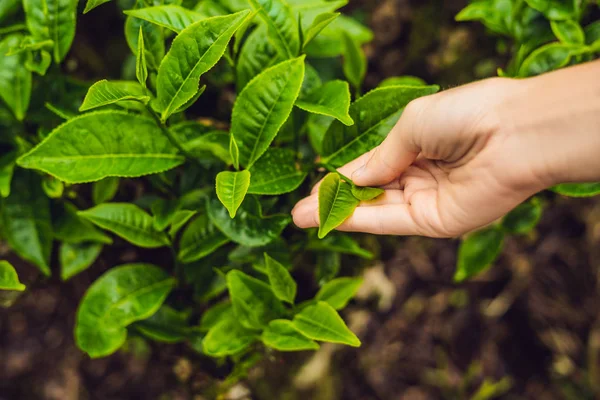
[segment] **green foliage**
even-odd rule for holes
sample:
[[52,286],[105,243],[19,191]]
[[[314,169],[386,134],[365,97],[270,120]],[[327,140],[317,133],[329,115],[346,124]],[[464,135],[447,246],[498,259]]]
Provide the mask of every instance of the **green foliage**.
[[261,339],[265,345],[274,349],[281,351],[289,351],[315,350],[320,347],[316,342],[306,337],[296,329],[291,321],[285,320],[272,320],[262,334]]
[[306,96],[301,98],[296,102],[296,106],[306,111],[327,116],[334,117],[345,125],[350,126],[355,123],[348,113],[351,99],[348,83],[343,81],[331,81],[311,92]]
[[[122,81],[120,82],[110,82],[106,80],[101,80],[91,86],[79,110],[80,111],[87,111],[96,108],[128,100],[134,100],[146,104],[150,100],[149,96],[145,94],[144,88],[135,82]],[[143,39],[138,43],[143,43]]]
[[101,253],[103,246],[101,243],[88,242],[76,243],[75,244],[66,242],[61,245],[59,252],[59,258],[61,267],[60,272],[61,279],[65,281],[90,267],[95,261]]
[[327,302],[319,301],[317,304],[307,307],[295,316],[293,322],[293,326],[306,337],[315,340],[345,344],[354,347],[360,347],[360,341],[348,328],[337,312]]
[[32,83],[32,75],[25,65],[27,58],[27,53],[21,53],[10,56],[6,55],[10,49],[18,44],[22,37],[20,34],[15,34],[5,37],[0,43],[0,73],[0,97],[12,111],[15,117],[19,120],[23,120],[28,109],[31,95]]
[[341,179],[339,175],[334,173],[330,173],[324,179],[319,188],[319,231],[318,235],[321,239],[344,222],[347,218],[351,216],[360,202],[352,193],[352,185]]
[[499,255],[502,249],[504,238],[504,231],[498,227],[494,226],[474,233],[462,242],[459,248],[458,254],[457,267],[454,277],[455,282],[461,282],[483,271],[493,263]]
[[23,291],[27,288],[19,280],[17,273],[13,266],[7,261],[0,261],[0,290],[11,291]]
[[265,258],[266,270],[270,285],[276,297],[281,300],[293,304],[296,296],[297,288],[296,282],[295,282],[287,269],[280,263],[265,253]]
[[221,202],[228,210],[231,218],[235,218],[236,213],[243,201],[248,191],[250,184],[251,174],[248,170],[235,172],[225,171],[218,174],[216,180],[216,190],[217,196]]
[[327,302],[332,308],[338,310],[345,308],[348,302],[353,298],[363,282],[362,279],[354,278],[338,278],[328,282],[324,285],[322,287],[315,297],[316,300]]

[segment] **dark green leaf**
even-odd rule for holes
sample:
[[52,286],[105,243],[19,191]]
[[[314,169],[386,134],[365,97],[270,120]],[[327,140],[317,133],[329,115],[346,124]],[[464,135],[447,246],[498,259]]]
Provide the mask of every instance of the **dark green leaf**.
[[211,131],[187,142],[184,146],[187,151],[199,159],[212,158],[216,158],[228,165],[232,165],[232,161],[229,149],[230,141],[230,136],[227,132],[219,131]]
[[600,183],[566,183],[564,184],[560,184],[551,188],[552,191],[559,194],[570,197],[591,197],[596,196],[600,194]]
[[26,20],[29,31],[36,39],[49,39],[53,41],[53,55],[55,63],[59,63],[64,59],[70,48],[75,35],[77,0],[57,0],[53,1],[35,0],[23,0],[23,4],[26,15]]
[[110,201],[114,198],[118,191],[119,187],[120,179],[117,177],[108,177],[96,182],[92,186],[92,197],[95,205]]
[[461,243],[458,253],[457,268],[454,277],[455,282],[461,282],[483,271],[497,259],[503,247],[504,233],[499,227],[493,226],[474,233],[469,236]]
[[152,204],[151,209],[152,214],[154,218],[154,222],[153,225],[156,230],[161,231],[165,230],[171,223],[176,213],[180,207],[180,201],[173,199],[169,200],[159,199]]
[[250,169],[252,176],[248,192],[252,194],[269,195],[279,195],[291,192],[298,188],[305,179],[308,174],[299,170],[296,164],[294,151],[290,149],[274,148],[270,148]]
[[329,12],[321,14],[315,18],[313,22],[304,33],[303,49],[316,37],[316,36],[339,16],[340,16],[340,13],[333,13]]
[[266,327],[270,321],[279,318],[285,314],[285,310],[283,305],[267,284],[240,271],[236,270],[232,270],[227,275],[227,284],[235,315],[238,322],[245,327],[251,329],[262,329]]
[[245,328],[234,319],[226,319],[210,329],[202,343],[204,353],[209,356],[214,357],[222,357],[234,355],[241,352],[259,338],[256,332]]
[[258,14],[267,26],[268,35],[271,42],[282,57],[286,59],[290,59],[297,56],[300,48],[299,28],[297,23],[297,19],[289,5],[283,0],[248,0],[253,8]]
[[367,66],[367,59],[360,45],[348,34],[344,32],[343,36],[344,43],[344,60],[343,69],[346,79],[358,90],[360,89],[366,74]]
[[319,220],[320,222],[318,235],[320,239],[324,238],[327,234],[340,225],[349,217],[353,214],[355,208],[359,205],[360,201],[353,196],[350,184],[341,180],[338,174],[330,173],[323,180],[319,188]]
[[151,317],[161,306],[167,296],[176,284],[176,280],[160,268],[149,264],[129,264],[113,268],[106,272],[92,284],[85,294],[79,306],[75,329],[75,336],[78,347],[94,359],[112,354],[123,345],[127,337],[126,327],[132,323]]
[[541,218],[543,211],[542,204],[538,198],[532,198],[531,200],[518,206],[507,215],[506,215],[502,221],[502,227],[511,234],[517,234],[521,235],[526,234],[533,230],[537,225]]
[[349,126],[355,123],[348,113],[350,106],[350,93],[348,83],[343,81],[330,81],[321,87],[313,91],[306,97],[297,100],[296,106],[304,110],[309,112],[333,117],[337,119],[345,125]]
[[87,13],[98,6],[108,2],[112,0],[87,0],[86,6],[83,12],[85,14]]
[[181,164],[185,160],[176,154],[177,150],[164,135],[154,120],[122,112],[104,111],[86,114],[71,119],[57,128],[40,144],[17,161],[21,167],[37,169],[48,173],[67,183],[79,183],[95,181],[111,176],[134,177],[166,171]]
[[291,321],[279,319],[271,321],[268,326],[263,332],[261,338],[265,345],[279,351],[291,351],[314,350],[320,349],[317,343],[301,334],[294,326],[294,325]]
[[215,326],[221,322],[227,319],[234,319],[235,317],[231,303],[228,301],[219,303],[204,311],[201,318],[200,325],[198,328],[201,331],[208,331]]
[[44,275],[49,276],[51,272],[49,267],[52,244],[52,231],[49,201],[42,190],[40,177],[32,171],[17,169],[15,172],[10,195],[6,198],[1,200],[0,224],[4,237],[13,250],[22,258],[36,265]]
[[340,310],[345,308],[348,303],[356,294],[363,282],[362,278],[349,278],[345,277],[335,279],[328,282],[320,289],[315,298],[317,300],[327,302],[333,309]]
[[321,162],[330,164],[338,168],[380,144],[390,131],[399,118],[403,108],[411,101],[419,97],[435,93],[439,90],[439,86],[424,86],[420,87],[402,86],[377,88],[353,103],[350,108],[350,115],[355,122],[354,126],[345,126],[337,120],[333,122],[326,133],[322,144],[324,157]]
[[189,210],[181,210],[177,211],[173,217],[173,222],[172,220],[171,226],[169,230],[169,236],[173,239],[178,232],[197,212]]
[[569,19],[575,16],[576,12],[576,7],[575,5],[576,1],[572,0],[525,0],[529,6],[541,12],[550,20],[562,20]]
[[149,318],[134,324],[134,327],[145,336],[152,340],[164,343],[176,343],[184,341],[188,336],[190,332],[189,322],[191,311],[178,311],[166,305],[162,305],[158,311]]
[[257,28],[249,35],[241,49],[236,65],[236,86],[239,94],[251,80],[266,69],[284,60],[275,49],[271,43],[266,38],[266,28],[261,26]]
[[341,233],[332,233],[325,238],[320,240],[314,239],[311,240],[308,245],[308,249],[320,252],[335,252],[344,254],[355,255],[369,260],[374,258],[374,254],[369,251],[361,248],[359,244],[349,235]]
[[17,34],[13,34],[0,41],[0,97],[6,104],[18,120],[23,120],[29,106],[32,84],[32,74],[24,65],[27,58],[27,54],[23,53],[12,56],[5,56],[10,48],[18,44],[23,36]]
[[169,245],[169,240],[165,234],[154,229],[152,217],[140,208],[132,204],[126,203],[104,203],[87,210],[78,212],[78,215],[85,218],[98,226],[115,234],[137,246],[145,248],[155,248]]
[[579,23],[573,20],[565,20],[563,21],[551,21],[551,26],[552,30],[556,36],[562,43],[569,44],[585,44],[585,35],[583,30]]
[[220,247],[224,245],[229,241],[211,222],[205,213],[201,213],[188,225],[183,234],[180,241],[178,258],[185,263],[190,263],[205,257],[213,252]]
[[217,196],[221,202],[227,209],[231,218],[234,218],[238,209],[242,203],[248,191],[251,179],[251,174],[248,170],[235,172],[227,171],[220,172],[217,176],[216,181],[216,190]]
[[182,31],[175,39],[168,53],[160,65],[157,81],[157,96],[156,107],[160,111],[162,120],[166,120],[169,116],[190,100],[198,91],[200,76],[212,68],[224,54],[228,44],[236,30],[243,24],[250,12],[243,11],[235,14],[221,17],[214,17],[202,20],[191,25]]
[[177,5],[162,5],[125,11],[124,13],[130,16],[149,22],[177,33],[179,33],[186,28],[194,23],[199,21],[205,18],[205,16],[199,13],[189,10]]
[[144,89],[147,87],[146,83],[148,76],[147,61],[145,55],[146,51],[145,48],[143,31],[143,27],[141,25],[139,29],[138,41],[138,45],[136,55],[136,77]]
[[278,64],[266,70],[252,80],[244,89],[238,97],[233,108],[231,133],[239,151],[239,164],[248,168],[252,166],[268,148],[287,119],[299,94],[304,76],[304,56]]
[[341,254],[333,251],[328,251],[326,252],[322,252],[317,254],[317,268],[315,277],[319,285],[321,286],[325,284],[334,278],[338,275],[341,267]]
[[98,229],[86,219],[82,218],[77,215],[77,210],[72,204],[65,202],[62,210],[56,214],[55,220],[53,221],[54,235],[55,238],[66,243],[75,244],[80,244],[86,242],[93,242],[107,244],[112,244],[112,239],[107,235]]
[[132,17],[127,17],[125,24],[125,34],[126,40],[130,49],[134,55],[137,55],[139,33],[141,27],[144,38],[145,56],[148,68],[154,70],[158,70],[159,65],[165,54],[164,34],[161,28],[147,21]]
[[537,75],[561,68],[568,65],[572,57],[579,48],[579,46],[575,45],[560,43],[550,43],[539,48],[531,53],[523,62],[518,73],[520,77],[528,77]]
[[78,244],[71,244],[66,242],[61,244],[59,252],[59,257],[61,269],[60,271],[61,279],[65,281],[88,268],[93,264],[100,254],[104,245],[100,243],[87,242]]
[[361,344],[360,340],[349,330],[344,322],[337,312],[327,303],[321,301],[316,304],[305,308],[293,318],[293,326],[305,336],[311,339],[321,341],[345,344],[354,347],[359,347]]
[[263,217],[260,206],[257,200],[251,197],[247,197],[238,210],[236,219],[231,219],[225,207],[216,198],[210,201],[208,207],[208,213],[211,220],[225,235],[235,242],[244,245],[251,247],[256,247],[266,245],[281,235],[282,231],[291,221],[289,215],[276,215]]
[[271,288],[278,299],[293,304],[296,296],[297,287],[296,283],[288,271],[287,268],[271,257],[266,252],[265,255],[266,271]]
[[17,273],[13,266],[7,261],[2,260],[0,263],[0,290],[13,291],[23,291],[27,288],[19,280]]
[[339,56],[343,54],[345,49],[343,35],[344,33],[350,35],[353,41],[362,46],[373,39],[373,33],[366,27],[350,17],[340,15],[320,32],[320,34],[311,41],[305,50],[308,55],[312,57],[322,57],[326,58]]

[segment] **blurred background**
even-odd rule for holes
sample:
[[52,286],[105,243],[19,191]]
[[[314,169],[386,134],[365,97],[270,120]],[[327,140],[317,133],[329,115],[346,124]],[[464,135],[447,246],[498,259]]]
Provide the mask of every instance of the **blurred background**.
[[[433,240],[415,237],[374,239],[373,246],[380,248],[381,260],[366,267],[364,287],[343,315],[364,344],[357,349],[325,344],[317,353],[271,354],[225,395],[224,399],[309,400],[548,399],[600,399],[600,300],[598,270],[600,255],[600,201],[568,199],[550,193],[540,195],[547,208],[537,231],[524,238],[507,238],[504,252],[490,271],[460,286],[452,283],[458,240]],[[231,373],[230,365],[218,365],[183,345],[163,345],[132,337],[123,350],[110,357],[92,361],[75,347],[72,334],[77,304],[89,284],[111,265],[155,256],[133,248],[115,253],[106,250],[94,267],[64,284],[54,277],[48,283],[37,280],[38,271],[10,254],[6,245],[0,242],[0,258],[11,261],[30,289],[11,309],[0,309],[0,400],[31,399],[142,399],[207,400],[204,389]],[[371,89],[388,76],[413,75],[448,88],[493,75],[508,59],[501,41],[487,35],[481,23],[455,23],[454,16],[467,4],[467,0],[351,0],[344,11],[371,27],[376,38],[366,49],[370,61],[366,86]],[[123,34],[123,16],[115,1],[80,16],[75,41],[63,68],[80,79],[119,78],[133,66]],[[203,97],[194,112],[210,117],[218,117],[223,104],[231,104],[234,92],[226,88]],[[135,183],[129,182],[124,190],[136,191]]]

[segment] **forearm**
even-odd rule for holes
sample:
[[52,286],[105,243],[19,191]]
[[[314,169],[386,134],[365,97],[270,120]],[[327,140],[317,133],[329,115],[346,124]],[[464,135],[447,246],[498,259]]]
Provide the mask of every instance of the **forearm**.
[[600,60],[593,62],[516,82],[514,94],[501,104],[499,113],[504,127],[512,136],[519,137],[521,155],[527,158],[542,179],[549,185],[566,182],[600,181]]

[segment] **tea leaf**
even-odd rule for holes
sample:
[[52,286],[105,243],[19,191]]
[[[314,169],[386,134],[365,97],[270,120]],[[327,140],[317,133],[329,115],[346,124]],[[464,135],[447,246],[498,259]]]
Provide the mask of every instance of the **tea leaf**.
[[321,87],[313,91],[305,97],[296,101],[296,106],[308,112],[334,117],[345,125],[349,126],[355,123],[348,113],[350,106],[350,95],[349,86],[347,82],[336,80],[327,83]]
[[286,320],[280,319],[271,321],[267,327],[263,332],[261,338],[262,342],[267,346],[280,351],[291,351],[314,350],[320,349],[317,343],[301,334],[294,326],[293,322]]
[[227,285],[233,306],[234,311],[237,321],[246,328],[253,329],[262,329],[266,327],[269,322],[284,315],[285,311],[283,305],[267,284],[240,271],[236,270],[232,270],[227,275]]
[[170,225],[174,218],[176,213],[181,206],[179,200],[173,199],[166,200],[164,199],[158,199],[152,204],[151,209],[152,214],[154,218],[153,223],[154,228],[159,231],[163,231],[166,227]]
[[248,191],[248,187],[250,186],[251,174],[248,170],[235,172],[225,171],[218,173],[216,180],[216,192],[219,199],[229,212],[231,218],[235,217],[237,210],[242,203]]
[[80,111],[87,111],[95,108],[112,104],[126,100],[135,100],[147,105],[150,98],[146,93],[144,88],[137,82],[127,81],[113,81],[101,80],[91,86],[79,110]]
[[50,276],[50,258],[52,246],[52,231],[49,200],[42,190],[40,177],[32,171],[17,169],[15,172],[10,195],[4,199],[0,199],[1,204],[0,223],[4,237],[13,250],[22,258],[34,264],[45,276]]
[[321,14],[315,18],[313,22],[304,33],[304,39],[303,48],[305,48],[316,36],[339,16],[340,16],[340,13],[333,13],[330,12]]
[[157,98],[156,105],[161,114],[161,120],[165,120],[174,112],[189,101],[198,91],[200,76],[209,70],[217,63],[224,53],[230,40],[235,32],[244,22],[251,11],[243,11],[238,13],[226,16],[208,18],[195,23],[183,30],[175,39],[169,51],[160,65],[157,81]]
[[231,133],[238,147],[239,153],[239,164],[249,169],[268,148],[287,119],[299,94],[304,76],[304,56],[278,64],[266,70],[252,80],[239,95],[234,105],[232,119]]
[[373,32],[369,29],[352,18],[348,17],[344,15],[340,15],[327,26],[308,44],[304,50],[310,57],[323,58],[336,57],[343,54],[345,50],[343,35],[346,34],[350,36],[354,42],[361,46],[373,39]]
[[98,358],[112,354],[123,345],[127,337],[127,326],[134,322],[148,318],[157,312],[167,296],[176,284],[176,280],[160,268],[149,264],[126,264],[109,270],[94,282],[86,292],[79,306],[76,319],[75,334],[77,346],[92,358]]
[[366,74],[367,66],[367,59],[362,49],[358,43],[352,39],[349,34],[345,33],[343,34],[344,46],[344,60],[343,69],[346,79],[351,83],[353,87],[359,90],[361,87]]
[[353,196],[350,183],[342,182],[338,174],[330,173],[324,179],[319,189],[319,217],[320,223],[318,237],[321,239],[344,222],[349,217],[353,214],[355,208],[359,205],[360,201]]
[[85,14],[92,10],[93,9],[101,5],[110,1],[112,0],[87,0],[86,6],[83,12]]
[[266,69],[285,60],[275,49],[269,41],[265,39],[267,29],[261,26],[251,32],[241,49],[236,65],[236,87],[239,94],[251,80]]
[[206,18],[205,16],[199,13],[187,9],[177,5],[160,5],[162,6],[157,6],[124,11],[124,14],[141,19],[172,31],[179,34],[180,32],[194,23]]
[[530,7],[539,11],[545,15],[549,20],[562,20],[569,19],[575,16],[576,10],[574,1],[554,0],[525,0]]
[[108,177],[96,182],[92,186],[92,196],[94,204],[99,204],[107,202],[112,200],[118,192],[120,180],[118,177]]
[[93,264],[100,254],[104,244],[90,242],[75,244],[65,243],[60,244],[59,257],[61,269],[60,274],[62,280],[65,281],[88,268]]
[[573,20],[566,20],[562,21],[551,21],[551,26],[552,30],[557,38],[563,43],[568,44],[584,44],[586,38],[583,30],[579,23]]
[[263,218],[260,206],[255,198],[247,198],[237,211],[237,218],[231,219],[225,207],[216,199],[209,202],[208,209],[208,213],[211,220],[227,237],[237,243],[251,247],[256,247],[265,245],[281,235],[284,228],[291,222],[291,218],[287,215],[275,215]]
[[222,357],[234,355],[240,353],[259,338],[256,332],[245,328],[234,319],[226,319],[210,329],[208,333],[202,342],[203,352],[207,355],[213,357]]
[[235,319],[232,306],[230,301],[225,301],[212,306],[203,313],[201,318],[200,325],[198,328],[201,331],[208,331],[215,326],[221,322],[227,319]]
[[417,77],[406,75],[407,76],[392,77],[385,79],[379,84],[378,88],[393,86],[427,86],[427,83],[422,79]]
[[177,150],[163,134],[155,122],[151,119],[122,112],[102,111],[83,115],[71,119],[57,128],[43,141],[36,147],[18,160],[18,164],[23,167],[36,169],[46,172],[67,183],[79,183],[95,181],[111,176],[136,177],[166,171],[183,163],[184,159],[176,154]]
[[5,163],[0,168],[0,197],[7,198],[10,194],[10,188],[15,166],[14,157],[12,161]]
[[459,248],[458,255],[457,266],[454,277],[454,282],[461,282],[483,271],[497,259],[503,247],[504,231],[495,226],[478,231],[472,234],[463,240]]
[[310,240],[308,245],[308,249],[320,252],[333,252],[358,256],[362,258],[370,260],[374,258],[374,254],[371,252],[360,247],[360,246],[350,235],[337,232],[328,235],[326,238],[318,240],[314,239]]
[[266,253],[264,255],[266,266],[266,270],[271,288],[278,299],[293,304],[296,296],[297,287],[296,283],[286,268],[281,264]]
[[333,251],[325,251],[327,252],[317,253],[316,267],[317,267],[315,276],[316,280],[320,286],[325,284],[334,278],[338,275],[341,267],[341,254]]
[[293,318],[293,326],[305,336],[311,339],[321,341],[345,344],[354,347],[359,347],[361,344],[360,340],[349,330],[344,322],[337,312],[327,303],[321,301],[316,304],[305,308]]
[[459,14],[455,17],[456,21],[480,21],[493,32],[503,35],[512,35],[510,23],[505,16],[507,15],[507,9],[512,9],[512,5],[510,1],[501,0],[501,1],[495,0],[491,1],[473,2],[459,12]]
[[178,311],[168,306],[163,304],[155,314],[145,320],[134,323],[133,327],[147,337],[155,341],[163,343],[176,343],[184,341],[188,336],[191,330],[189,326],[190,311]]
[[144,43],[143,28],[144,27],[140,26],[139,31],[138,40],[138,44],[136,56],[136,77],[144,89],[147,87],[146,83],[148,76],[147,62],[146,61],[145,52],[146,52]]
[[45,76],[48,69],[52,62],[52,56],[48,51],[42,50],[36,53],[32,53],[30,57],[25,61],[25,66],[29,71],[34,72],[41,76]]
[[370,201],[375,199],[383,194],[385,190],[380,188],[364,187],[359,187],[355,185],[351,186],[352,193],[354,197],[361,201]]
[[104,203],[96,206],[90,209],[78,212],[78,215],[88,220],[98,226],[115,234],[137,246],[145,248],[155,248],[169,245],[169,241],[166,235],[154,229],[152,217],[140,208],[132,204],[126,203]]
[[572,197],[591,197],[596,196],[600,194],[600,183],[566,183],[564,184],[560,184],[555,186],[550,189],[554,192],[565,196]]
[[329,281],[320,289],[315,298],[317,300],[327,302],[333,309],[340,310],[345,308],[348,303],[356,294],[363,282],[362,278],[348,278],[339,278]]
[[[22,0],[5,0],[0,3],[0,23],[3,22],[7,19],[12,16],[19,11]],[[9,29],[13,27],[9,27],[4,29]],[[12,33],[12,30],[7,31]],[[1,31],[0,32],[6,33]]]
[[206,213],[201,213],[189,224],[183,233],[180,241],[178,258],[185,263],[190,263],[198,260],[214,252],[215,250],[229,242],[229,239],[220,232],[211,222]]
[[439,86],[423,86],[419,87],[405,86],[396,86],[375,89],[354,102],[350,107],[349,113],[355,124],[351,126],[345,126],[337,120],[333,122],[326,133],[322,143],[323,155],[322,162],[330,164],[335,167],[341,166],[370,150],[381,143],[398,120],[403,108],[411,101],[419,97],[438,92]]
[[253,176],[247,193],[265,195],[279,195],[291,192],[298,188],[305,179],[308,174],[297,169],[294,150],[289,149],[275,148],[271,148],[249,169]]
[[252,7],[259,15],[267,27],[269,38],[272,43],[282,57],[286,59],[290,59],[297,56],[300,48],[299,28],[297,23],[297,19],[289,5],[283,0],[249,0]]
[[59,63],[64,59],[70,48],[75,35],[77,0],[58,0],[52,1],[30,0],[23,0],[23,5],[26,16],[26,21],[29,32],[37,39],[49,39],[53,41],[53,57],[55,62]]
[[144,40],[145,56],[147,67],[153,70],[158,70],[160,64],[165,54],[164,36],[161,28],[147,21],[132,17],[127,17],[125,24],[125,34],[126,40],[130,49],[134,55],[138,56],[139,38],[139,30],[142,29],[142,33]]
[[77,215],[77,208],[68,202],[64,202],[62,210],[58,214],[53,222],[54,234],[55,238],[63,242],[71,244],[80,244],[86,242],[93,242],[107,244],[112,244],[112,239],[103,232],[98,229],[89,221]]
[[516,234],[520,235],[527,234],[535,228],[541,219],[543,211],[542,204],[538,198],[533,198],[529,201],[521,204],[504,217],[501,224],[503,229],[512,234]]
[[5,37],[0,43],[0,98],[3,100],[19,121],[23,120],[29,106],[32,86],[32,74],[24,65],[27,58],[27,54],[23,53],[12,56],[5,55],[11,47],[17,45],[20,41],[22,36],[19,34],[15,34]]
[[7,261],[2,260],[0,263],[0,290],[23,291],[26,289],[26,286],[20,282],[16,271],[12,265]]
[[518,73],[520,77],[528,77],[537,75],[567,66],[568,65],[575,51],[579,46],[575,45],[559,43],[554,42],[543,46],[532,52],[523,62]]
[[199,159],[210,158],[214,157],[222,161],[228,165],[233,165],[229,149],[230,141],[230,137],[229,133],[221,131],[213,131],[204,134],[186,143],[185,147],[187,151]]
[[181,210],[176,212],[173,218],[169,231],[169,235],[172,239],[178,232],[193,216],[198,213],[195,211],[185,210]]

